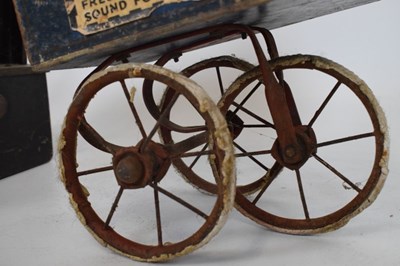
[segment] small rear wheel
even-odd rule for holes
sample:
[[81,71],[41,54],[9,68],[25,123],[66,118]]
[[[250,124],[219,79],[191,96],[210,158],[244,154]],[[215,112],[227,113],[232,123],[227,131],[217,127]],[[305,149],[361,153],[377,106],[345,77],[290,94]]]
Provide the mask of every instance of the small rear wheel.
[[[342,66],[321,57],[297,55],[275,59],[270,62],[273,71],[283,71],[286,83],[289,84],[299,115],[299,125],[295,126],[299,138],[308,144],[308,159],[296,166],[287,166],[281,161],[277,161],[270,155],[260,159],[268,169],[265,173],[262,189],[254,195],[247,197],[238,191],[236,198],[236,206],[244,215],[263,225],[276,231],[293,234],[312,234],[330,231],[341,227],[373,202],[382,188],[387,174],[388,148],[387,126],[384,115],[371,91],[363,81]],[[266,130],[248,138],[249,150],[256,154],[266,150],[273,150],[274,145],[278,140],[265,97],[257,97],[255,91],[265,92],[259,67],[247,72],[235,81],[221,99],[219,107],[224,115],[230,112],[236,113],[247,124],[253,123]],[[237,162],[237,175],[250,175],[255,172],[244,167]],[[249,110],[259,115],[249,115]]]
[[[203,82],[208,94],[213,96],[212,98],[218,101],[232,82],[240,75],[254,67],[253,65],[241,59],[230,56],[222,56],[204,60],[196,63],[183,70],[181,74],[196,81]],[[208,143],[195,149],[199,152],[199,156],[188,158],[177,158],[172,162],[176,169],[182,174],[183,178],[201,191],[213,194],[217,193],[217,189],[214,180],[208,178],[209,174],[204,174],[203,165],[209,163],[206,155],[208,148]],[[185,131],[182,127],[175,130],[167,127],[160,127],[160,136],[164,143],[173,143],[177,141],[181,138],[186,138],[193,134],[197,132],[191,132],[187,126]],[[262,179],[250,179],[245,178],[237,180],[237,188],[244,194],[250,194],[258,190],[262,183]],[[233,114],[233,118],[230,117],[228,126],[233,139],[237,139],[243,129],[241,119]],[[173,90],[167,89],[164,94],[159,107],[161,111],[168,106],[172,98]],[[242,156],[249,157],[257,162],[257,160],[251,155],[246,154],[246,151],[238,150],[238,156]],[[234,146],[241,148],[240,140],[234,141]],[[179,125],[183,122],[172,119]],[[227,114],[228,117],[232,114]]]

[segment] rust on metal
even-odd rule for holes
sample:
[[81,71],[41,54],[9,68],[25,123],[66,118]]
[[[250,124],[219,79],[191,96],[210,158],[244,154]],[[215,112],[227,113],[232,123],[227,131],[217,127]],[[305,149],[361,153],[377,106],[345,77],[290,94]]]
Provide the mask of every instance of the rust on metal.
[[[266,56],[256,36],[256,32],[261,32],[268,47],[272,58],[276,58],[278,54],[275,41],[269,31],[255,27],[232,24],[213,26],[176,36],[123,51],[107,59],[94,70],[92,74],[106,68],[115,62],[129,58],[131,54],[141,50],[189,38],[196,36],[208,34],[208,37],[173,51],[160,59],[156,64],[163,65],[178,54],[206,45],[222,38],[232,38],[236,35],[243,36],[243,33],[250,38],[253,47],[262,73],[263,81],[265,85],[265,93],[270,110],[273,118],[274,126],[276,127],[279,140],[279,152],[274,154],[281,156],[279,159],[293,165],[305,160],[305,155],[300,151],[304,149],[298,141],[298,139],[292,118],[292,114],[297,112],[294,101],[291,101],[289,106],[286,96],[287,87],[283,86],[275,77],[273,72],[270,67]],[[152,83],[144,83],[143,94],[147,108],[154,117],[159,116],[159,110],[153,96],[151,87]],[[170,127],[174,126],[169,121],[164,122]],[[282,79],[282,74],[278,72],[278,77]],[[290,153],[286,152],[290,150]]]
[[[251,202],[240,193],[236,194],[236,205],[240,212],[251,219],[267,227],[280,232],[295,234],[315,234],[335,230],[345,225],[349,220],[371,204],[381,190],[387,174],[387,161],[388,141],[386,121],[382,111],[372,93],[365,83],[351,72],[336,63],[320,57],[314,56],[295,55],[295,56],[282,57],[271,61],[271,66],[273,70],[299,69],[319,71],[337,80],[336,84],[331,85],[331,90],[308,123],[295,127],[297,137],[302,148],[303,160],[293,164],[283,160],[276,142],[280,141],[279,135],[272,149],[272,154],[276,161],[267,174],[262,188]],[[342,90],[346,88],[353,92],[355,97],[362,103],[364,110],[369,116],[372,129],[368,132],[335,139],[328,141],[319,142],[313,128],[315,121],[319,118],[322,111],[338,89],[339,83]],[[321,216],[317,216],[310,210],[306,195],[308,191],[304,190],[303,178],[301,171],[302,167],[312,156],[322,167],[328,170],[355,193],[355,197],[338,209]],[[372,152],[374,158],[371,163],[369,176],[365,176],[368,181],[361,185],[353,181],[340,169],[336,168],[318,152],[320,148],[342,144],[349,144],[360,139],[371,139],[374,144]],[[268,189],[284,168],[294,170],[304,216],[303,218],[292,218],[274,214],[259,205],[260,199],[267,194]],[[243,76],[236,80],[224,95],[219,106],[222,112],[226,113],[229,106],[233,104],[235,97],[252,81],[258,81],[262,76],[262,72],[259,68],[246,72]],[[286,156],[292,156],[294,152],[288,148]]]
[[[247,157],[265,171],[265,175],[255,181],[237,187],[236,206],[244,215],[269,228],[282,232],[294,234],[309,234],[329,231],[341,227],[373,201],[381,189],[387,173],[387,127],[383,113],[369,89],[359,78],[336,63],[316,56],[304,56],[280,57],[272,33],[262,28],[232,24],[209,27],[132,48],[113,55],[97,67],[80,85],[68,112],[61,145],[62,171],[67,190],[72,194],[71,199],[83,222],[95,236],[108,246],[127,256],[146,261],[161,261],[185,254],[205,244],[219,230],[232,206],[235,190],[233,145],[235,145],[237,157]],[[109,142],[87,122],[84,114],[87,106],[97,92],[112,82],[120,83],[142,139],[134,146],[124,147]],[[341,86],[346,86],[362,104],[371,119],[372,131],[321,142],[314,131],[314,124]],[[127,239],[117,233],[111,226],[118,205],[125,190],[132,190],[149,188],[153,191],[157,238],[156,244],[150,246]],[[357,194],[346,205],[323,216],[315,217],[308,203],[305,181],[301,171],[311,158],[328,170]],[[375,159],[372,163],[371,172],[365,185],[361,187],[322,157],[319,151],[325,147],[367,138],[373,139]],[[309,122],[305,124],[301,119],[291,87],[285,80],[284,72],[289,69],[316,70],[337,80]],[[259,64],[256,68],[245,61],[226,56],[209,59],[195,64],[183,70],[181,74],[176,74],[161,67],[171,60],[175,60],[188,51],[208,45],[217,41],[231,39],[239,36],[250,39]],[[294,183],[298,191],[303,217],[298,219],[272,214],[258,205],[285,167],[295,175]],[[204,225],[186,241],[166,244],[161,211],[161,194],[204,219]],[[101,173],[105,171],[113,171],[119,188],[105,222],[99,218],[88,200],[87,192],[80,183],[78,176]],[[218,195],[212,213],[207,213],[162,187],[160,182],[173,164],[188,181],[201,190]],[[113,165],[76,172],[76,137],[78,132],[94,147],[111,155]],[[135,52],[200,36],[196,41],[165,54],[152,66],[141,64],[127,64],[111,66],[120,62],[126,62]],[[272,130],[277,134],[272,146],[249,152],[237,141],[246,128],[264,127]],[[170,116],[178,97],[185,97],[205,121],[204,125],[183,126],[173,122]],[[217,107],[201,88],[189,79],[195,73],[211,68],[215,69],[218,81],[215,89],[219,89],[221,97]],[[135,103],[135,99],[128,89],[125,79],[144,79],[141,92],[143,102],[156,124],[149,130],[145,130]],[[270,112],[272,122],[246,107],[253,93],[261,89],[266,99],[265,109],[260,112]],[[215,179],[214,183],[207,181],[192,170],[201,156],[208,156]],[[226,91],[223,85],[220,67],[232,68],[243,72]],[[160,103],[156,103],[153,93],[153,82],[163,82],[167,86]],[[271,155],[275,162],[270,166],[257,159],[256,155]],[[262,124],[246,124],[240,113],[248,114]],[[174,141],[173,132],[189,134],[184,140]],[[257,37],[257,33],[261,33],[268,50],[268,57]],[[239,100],[238,96],[248,85],[251,91]],[[161,135],[162,143],[152,140],[158,131]],[[252,200],[244,196],[258,190]],[[192,163],[186,163],[183,158],[194,157]]]
[[[71,200],[81,220],[91,233],[105,245],[116,251],[134,259],[144,261],[162,261],[186,254],[200,247],[209,241],[220,229],[233,205],[235,188],[233,149],[230,141],[229,132],[224,118],[203,90],[194,83],[180,75],[171,72],[156,66],[140,65],[122,65],[98,72],[88,79],[86,83],[75,96],[66,118],[66,124],[60,146],[63,179],[66,187],[71,195]],[[197,142],[204,143],[208,136],[212,138],[215,144],[212,151],[213,159],[219,167],[215,175],[219,193],[210,212],[206,213],[184,199],[161,186],[160,182],[170,168],[171,161],[174,157],[186,154],[194,145],[187,142],[166,145],[152,141],[155,131],[167,121],[168,106],[156,120],[154,128],[142,136],[142,140],[132,147],[121,147],[107,141],[92,127],[86,121],[83,115],[89,102],[98,91],[108,84],[117,81],[124,87],[124,79],[138,78],[132,75],[135,69],[141,69],[139,78],[145,78],[164,82],[179,93],[175,95],[184,95],[205,119],[207,127],[201,127],[206,133],[199,136]],[[137,190],[142,188],[151,188],[154,193],[154,205],[156,219],[158,240],[154,245],[143,244],[134,240],[128,239],[118,233],[118,228],[113,228],[112,221],[116,218],[114,214],[118,212],[117,207],[126,190]],[[181,241],[164,243],[164,223],[160,214],[162,207],[160,193],[204,219],[203,224],[191,236]],[[83,188],[78,177],[82,175],[93,175],[111,170],[115,173],[119,189],[106,219],[99,218],[89,201],[88,197],[89,187]],[[87,131],[88,143],[93,142],[100,150],[108,152],[113,157],[113,166],[86,170],[77,172],[76,143],[77,133],[85,122]],[[127,102],[132,103],[128,93]],[[142,121],[136,121],[136,126],[140,125]]]

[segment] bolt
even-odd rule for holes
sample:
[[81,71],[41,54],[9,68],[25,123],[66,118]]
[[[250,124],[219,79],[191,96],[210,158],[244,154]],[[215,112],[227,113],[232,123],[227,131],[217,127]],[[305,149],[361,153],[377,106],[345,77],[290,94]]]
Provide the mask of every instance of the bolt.
[[0,94],[0,119],[4,117],[7,112],[7,109],[8,105],[6,99],[3,95]]
[[295,147],[291,145],[290,145],[286,147],[285,150],[285,157],[292,158],[295,156],[296,156],[297,153]]
[[128,155],[119,162],[117,166],[116,173],[118,178],[125,183],[130,184],[138,184],[143,179],[144,171],[145,171],[143,166],[139,159],[136,156]]

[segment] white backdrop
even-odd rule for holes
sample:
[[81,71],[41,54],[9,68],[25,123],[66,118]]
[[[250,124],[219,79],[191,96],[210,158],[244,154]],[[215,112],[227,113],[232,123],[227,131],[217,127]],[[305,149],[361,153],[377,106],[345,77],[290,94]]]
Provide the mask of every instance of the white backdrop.
[[[395,0],[383,0],[379,2],[278,29],[273,30],[281,55],[301,54],[314,54],[329,58],[352,70],[370,86],[385,112],[390,129],[391,141],[390,173],[383,189],[375,203],[340,230],[327,234],[312,236],[291,236],[268,231],[242,217],[237,211],[233,211],[226,225],[213,241],[196,252],[172,262],[173,265],[259,265],[263,264],[276,265],[400,265],[400,255],[398,249],[400,242],[400,182],[398,177],[400,173],[400,166],[397,161],[400,154],[399,91],[398,64],[400,57],[398,50],[400,46],[400,2]],[[137,263],[116,254],[104,248],[95,241],[79,222],[69,204],[66,193],[58,177],[56,158],[47,164],[0,181],[0,265],[133,265]],[[53,71],[48,74],[51,119],[55,150],[63,119],[75,89],[91,69],[76,69],[72,70]],[[254,54],[239,41],[233,41],[225,44],[196,51],[190,55],[188,61],[195,61],[223,54],[233,54],[254,63]],[[170,67],[179,69],[186,62],[184,58],[180,64]]]

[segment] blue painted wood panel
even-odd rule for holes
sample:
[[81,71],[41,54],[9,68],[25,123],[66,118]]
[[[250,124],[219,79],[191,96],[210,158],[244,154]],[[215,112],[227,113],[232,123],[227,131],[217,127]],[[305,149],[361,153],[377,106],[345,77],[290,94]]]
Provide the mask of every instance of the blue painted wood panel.
[[[111,54],[127,48],[203,27],[217,24],[233,22],[263,26],[272,29],[360,5],[376,1],[376,0],[257,0],[210,0],[190,1],[165,5],[155,10],[149,17],[118,26],[110,29],[87,35],[72,29],[66,9],[64,0],[14,0],[15,7],[25,47],[29,61],[38,70],[47,70],[78,67],[95,65]],[[155,59],[165,48],[142,52],[136,55],[137,61],[147,61]]]

